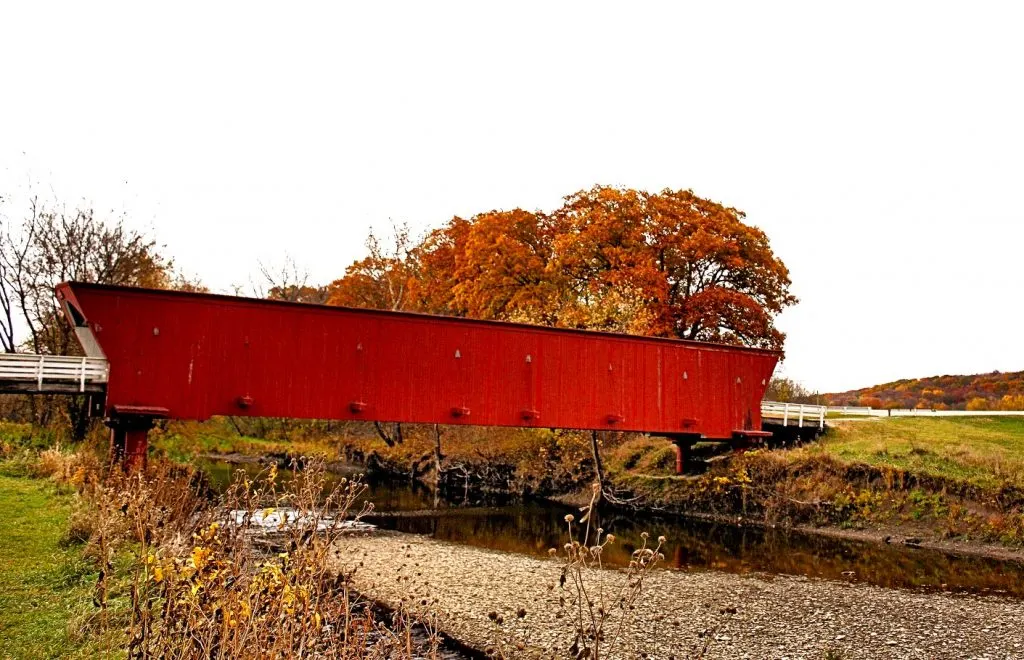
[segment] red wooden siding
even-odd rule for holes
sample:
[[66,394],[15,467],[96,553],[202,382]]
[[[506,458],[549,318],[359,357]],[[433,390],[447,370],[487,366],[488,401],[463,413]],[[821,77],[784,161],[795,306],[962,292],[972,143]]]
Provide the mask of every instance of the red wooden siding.
[[760,430],[760,401],[779,356],[774,352],[698,343],[411,314],[307,305],[221,296],[71,283],[58,286],[58,296],[70,306],[69,317],[89,327],[111,366],[105,407],[136,406],[166,408],[172,418],[204,419],[214,415],[237,415],[640,431],[661,434],[693,433],[712,438],[730,438],[735,430]]

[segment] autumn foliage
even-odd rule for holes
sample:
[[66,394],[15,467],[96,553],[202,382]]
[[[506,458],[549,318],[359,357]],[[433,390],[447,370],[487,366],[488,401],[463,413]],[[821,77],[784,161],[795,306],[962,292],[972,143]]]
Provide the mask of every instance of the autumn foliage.
[[1024,410],[1024,372],[1003,373],[997,372],[975,375],[947,375],[916,379],[907,379],[843,393],[823,395],[829,405],[869,406],[875,408],[909,408],[947,410]]
[[468,219],[456,217],[418,241],[411,240],[407,228],[396,229],[394,245],[386,247],[372,234],[368,243],[371,255],[350,265],[343,277],[329,285],[329,304],[402,310],[718,342],[781,349],[785,335],[775,327],[775,318],[784,308],[797,302],[790,292],[789,270],[773,253],[767,236],[758,228],[743,223],[744,213],[697,196],[690,191],[666,190],[656,194],[627,189],[600,186],[569,195],[553,213],[519,210],[483,212]]

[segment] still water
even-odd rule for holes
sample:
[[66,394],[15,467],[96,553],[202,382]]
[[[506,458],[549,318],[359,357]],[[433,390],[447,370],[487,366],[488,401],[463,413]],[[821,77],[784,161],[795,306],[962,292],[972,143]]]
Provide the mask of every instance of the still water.
[[[626,565],[632,552],[641,542],[641,533],[647,531],[652,539],[665,535],[666,567],[679,571],[719,570],[737,573],[787,574],[870,584],[886,587],[996,594],[1024,598],[1024,564],[977,557],[958,557],[930,550],[832,538],[812,534],[708,522],[676,517],[642,516],[632,513],[602,512],[595,523],[618,538],[602,555],[606,564]],[[436,539],[493,549],[543,557],[551,547],[559,548],[567,541],[565,515],[572,512],[579,519],[579,510],[544,500],[513,501],[508,498],[439,497],[430,490],[406,480],[370,478],[363,498],[374,504],[374,513],[364,520],[386,529],[431,536]],[[201,461],[198,465],[208,473],[215,488],[224,488],[235,470],[242,469],[254,476],[261,468],[256,465],[233,465],[216,461]],[[346,475],[330,475],[332,480]],[[354,467],[350,476],[359,473]]]

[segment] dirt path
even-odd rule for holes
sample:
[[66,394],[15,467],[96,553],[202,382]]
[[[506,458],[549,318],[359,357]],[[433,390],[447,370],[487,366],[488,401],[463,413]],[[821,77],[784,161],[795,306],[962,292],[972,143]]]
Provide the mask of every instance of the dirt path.
[[[1024,602],[997,598],[923,593],[792,577],[741,576],[723,573],[658,570],[650,579],[626,644],[617,657],[638,657],[642,651],[655,658],[690,657],[710,637],[707,658],[916,658],[1024,658]],[[481,649],[501,639],[516,638],[538,648],[566,648],[572,640],[557,613],[559,564],[555,561],[481,549],[392,532],[378,532],[346,540],[336,555],[339,567],[355,570],[356,589],[394,606],[403,598],[433,601],[444,631]],[[622,578],[617,571],[602,571],[595,581],[610,591]],[[488,619],[491,612],[501,614],[506,623],[499,627]],[[526,608],[525,626],[518,622],[515,612]]]

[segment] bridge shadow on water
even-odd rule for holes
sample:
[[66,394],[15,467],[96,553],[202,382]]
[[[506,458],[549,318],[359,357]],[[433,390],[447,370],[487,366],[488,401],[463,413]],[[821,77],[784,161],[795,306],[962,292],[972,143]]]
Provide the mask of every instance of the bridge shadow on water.
[[[609,566],[627,566],[632,551],[642,543],[641,534],[646,531],[652,539],[665,535],[666,568],[685,571],[718,570],[739,574],[794,575],[896,588],[988,594],[1024,598],[1024,564],[981,557],[956,556],[936,551],[845,539],[792,531],[614,511],[599,511],[594,522],[617,538],[602,557]],[[385,529],[430,536],[439,540],[546,558],[549,548],[559,548],[567,541],[565,515],[579,510],[546,500],[514,501],[507,497],[440,497],[430,490],[405,480],[369,478],[364,498],[374,503],[374,512],[364,520]],[[208,473],[215,489],[227,485],[232,471],[240,468],[255,474],[260,466],[203,461],[198,464]]]

